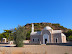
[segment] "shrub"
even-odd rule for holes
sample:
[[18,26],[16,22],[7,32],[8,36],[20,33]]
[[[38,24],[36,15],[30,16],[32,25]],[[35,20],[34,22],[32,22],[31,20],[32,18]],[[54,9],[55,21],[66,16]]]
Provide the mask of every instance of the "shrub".
[[30,40],[30,35],[31,31],[28,31],[26,35],[26,40]]
[[23,45],[23,41],[26,37],[26,34],[25,27],[18,26],[18,27],[16,31],[15,33],[14,31],[14,40],[17,47],[22,47]]
[[71,34],[68,38],[68,41],[72,41],[72,37]]

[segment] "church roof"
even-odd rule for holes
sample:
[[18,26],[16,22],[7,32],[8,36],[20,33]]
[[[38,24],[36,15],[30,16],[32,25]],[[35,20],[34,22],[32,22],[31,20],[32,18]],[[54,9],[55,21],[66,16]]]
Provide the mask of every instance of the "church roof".
[[38,32],[31,32],[31,35],[41,35],[41,31],[36,31]]
[[65,34],[61,33],[61,36],[65,36]]
[[53,29],[51,27],[47,26],[43,29],[46,30],[48,30]]
[[52,31],[53,35],[55,33],[62,33],[62,31],[60,30],[54,30]]

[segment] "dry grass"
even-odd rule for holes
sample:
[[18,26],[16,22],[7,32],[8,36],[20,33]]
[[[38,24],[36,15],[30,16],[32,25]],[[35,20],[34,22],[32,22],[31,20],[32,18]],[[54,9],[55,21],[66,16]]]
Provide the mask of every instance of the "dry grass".
[[0,47],[0,54],[64,54],[69,53],[67,54],[72,54],[72,46],[64,46],[50,45],[26,45],[23,47]]

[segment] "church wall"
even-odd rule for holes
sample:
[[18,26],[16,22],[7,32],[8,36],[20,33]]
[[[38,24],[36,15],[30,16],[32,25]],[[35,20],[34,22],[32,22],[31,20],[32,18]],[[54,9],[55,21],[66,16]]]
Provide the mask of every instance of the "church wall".
[[[53,43],[62,43],[61,33],[55,33],[57,34],[52,34],[53,38]],[[57,39],[57,40],[56,41],[56,39]]]
[[40,36],[42,35],[31,35],[30,38],[30,42],[33,43],[40,43]]
[[62,43],[66,43],[66,36],[62,36]]
[[42,30],[42,39],[41,40],[43,45],[43,36],[44,34],[48,34],[49,36],[49,43],[51,43],[51,33],[47,30]]

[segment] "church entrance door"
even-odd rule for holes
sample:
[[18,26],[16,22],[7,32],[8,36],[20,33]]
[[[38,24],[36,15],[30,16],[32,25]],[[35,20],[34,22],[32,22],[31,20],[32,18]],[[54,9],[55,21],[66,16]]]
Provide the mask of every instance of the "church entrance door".
[[44,34],[43,37],[43,44],[49,43],[49,35],[48,34]]
[[47,43],[47,39],[45,39],[45,45]]

